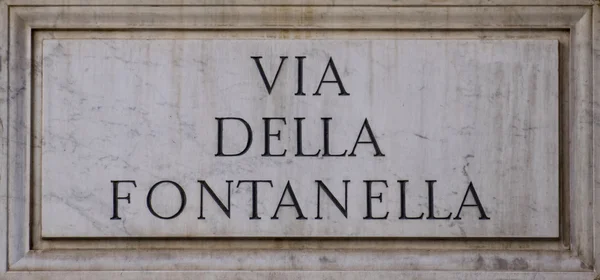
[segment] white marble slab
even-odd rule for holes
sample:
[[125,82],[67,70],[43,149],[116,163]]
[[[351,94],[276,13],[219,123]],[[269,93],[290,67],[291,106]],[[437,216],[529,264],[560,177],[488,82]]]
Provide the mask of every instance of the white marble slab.
[[[260,237],[557,237],[559,225],[558,172],[558,45],[556,41],[378,40],[329,41],[325,40],[44,40],[43,49],[42,237],[212,237],[237,236]],[[244,118],[253,129],[253,143],[244,155],[233,157],[217,157],[217,117]],[[168,179],[181,185],[187,200],[182,212],[172,219],[161,219],[148,210],[147,199],[151,186]],[[181,208],[181,195],[174,186],[166,182],[155,188],[150,202],[156,215],[169,218]],[[323,118],[329,118],[330,153],[351,152],[366,118],[383,156],[375,156],[374,144],[357,144],[354,157],[323,157]],[[227,120],[223,134],[225,152],[241,151],[247,142],[244,126]],[[232,181],[229,219],[205,190],[202,220],[200,216],[200,180],[205,180],[227,207],[227,179]],[[337,83],[323,83],[319,96],[313,95],[331,56],[348,95],[341,95]],[[271,133],[280,132],[280,140],[270,136],[272,154],[288,151],[281,157],[264,157],[264,117],[283,117],[287,122],[272,120]],[[315,180],[322,180],[344,206],[344,180],[349,180],[346,218],[323,191],[317,201],[318,186]],[[287,56],[271,94],[267,93],[253,56],[260,56],[268,81],[272,81],[282,56]],[[294,207],[277,207],[288,180],[305,218],[300,220]],[[455,219],[471,182],[487,219],[477,207],[463,207],[459,219]],[[301,143],[306,154],[322,149],[319,157],[297,157],[297,123],[294,119],[304,116]],[[252,189],[248,182],[236,187],[240,180],[271,180],[273,187],[261,183],[257,190],[256,219],[252,219]],[[118,219],[114,215],[113,182],[117,180],[134,180],[137,185],[119,183],[118,197],[130,196],[130,201],[118,199]],[[401,219],[400,180],[406,180],[406,215],[413,217],[423,213],[423,219]],[[296,96],[298,69],[296,56],[307,56],[303,61],[303,96]],[[374,182],[371,196],[383,196],[368,200],[365,180],[386,180],[389,188]],[[434,180],[434,213],[429,213],[428,180]],[[373,217],[388,215],[386,220],[366,219],[369,200]],[[290,193],[286,192],[282,204],[292,204]],[[465,204],[475,204],[473,193],[469,192]],[[327,69],[326,81],[335,78],[331,69]],[[322,219],[315,219],[319,203]],[[360,142],[370,139],[364,130]],[[432,215],[450,219],[426,219]]]

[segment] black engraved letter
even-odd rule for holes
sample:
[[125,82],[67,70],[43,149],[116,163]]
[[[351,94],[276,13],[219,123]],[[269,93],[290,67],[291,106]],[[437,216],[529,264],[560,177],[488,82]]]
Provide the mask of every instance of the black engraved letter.
[[330,154],[329,131],[329,121],[333,118],[327,117],[329,118],[321,118],[323,122],[323,128],[324,132],[323,133],[324,145],[323,152],[324,150],[323,157],[329,156],[327,157],[342,157],[346,155],[347,151],[348,150],[344,150],[344,152],[340,154]]
[[266,183],[270,184],[271,187],[273,187],[272,181],[270,180],[239,180],[236,188],[239,188],[240,184],[245,183],[251,183],[252,191],[252,215],[249,220],[258,220],[262,218],[258,216],[257,209],[258,199],[258,195],[257,191],[258,183]]
[[[478,207],[478,208],[480,212],[480,220],[488,220],[490,219],[486,214],[475,190],[472,182],[470,182],[462,202],[459,210],[457,214],[454,218],[454,220],[461,220],[460,215],[463,207]],[[469,193],[470,192],[471,192],[475,202],[475,204],[465,204],[466,199]]]
[[[232,117],[226,117],[222,118],[215,118],[218,123],[218,134],[217,132],[218,141],[217,154],[214,156],[239,156],[245,154],[249,149],[252,143],[253,138],[253,134],[250,125],[244,120],[240,118]],[[242,122],[245,127],[247,131],[247,142],[245,148],[240,152],[236,154],[225,154],[223,151],[223,120],[236,120]]]
[[429,209],[429,213],[427,219],[450,219],[452,213],[449,213],[449,215],[445,217],[436,217],[434,211],[435,207],[434,206],[434,197],[433,186],[436,181],[437,180],[426,180],[426,181],[428,185],[428,199],[429,203],[428,207]]
[[[172,181],[166,180],[158,182],[151,187],[147,196],[147,206],[151,213],[155,216],[161,219],[172,219],[176,217],[181,214],[182,210],[183,211],[186,204],[186,195],[182,187],[178,184]],[[168,183],[171,184],[177,188],[180,194],[181,198],[181,205],[178,211],[173,215],[168,217],[164,217],[157,214],[154,210],[152,206],[152,198],[153,192],[157,186],[164,183]]]
[[[321,95],[319,91],[323,83],[337,83],[338,86],[341,92],[338,94],[341,96],[345,96],[350,95],[345,89],[342,82],[334,63],[332,58],[330,58],[327,65],[325,69],[321,80],[317,89],[313,95]],[[327,72],[330,67],[332,71],[335,78],[335,80],[329,80],[325,81],[325,79]]]
[[382,193],[380,193],[376,196],[372,196],[372,183],[383,183],[387,189],[388,187],[387,182],[384,180],[363,180],[366,184],[366,205],[367,215],[362,219],[387,219],[389,212],[386,212],[385,216],[373,217],[372,212],[372,199],[378,199],[380,203],[381,201],[382,203]]
[[[303,220],[307,219],[303,214],[295,195],[293,190],[289,181],[287,181],[287,183],[283,192],[281,198],[274,214],[274,215],[270,218],[274,220],[278,219],[277,214],[281,206],[282,207],[294,207],[298,215],[297,220]],[[292,204],[283,204],[282,202],[285,196],[286,192],[288,192],[292,201]]]
[[121,183],[129,183],[133,184],[134,188],[137,187],[137,186],[134,180],[113,180],[115,181],[111,181],[111,182],[113,186],[113,215],[110,220],[121,220],[121,219],[118,215],[118,200],[121,199],[127,200],[127,201],[130,205],[130,193],[127,193],[127,195],[122,197],[118,196],[118,184]]
[[277,133],[272,134],[270,131],[270,124],[271,120],[278,120],[282,121],[285,126],[286,122],[285,118],[279,117],[271,118],[265,117],[264,119],[263,117],[264,123],[265,136],[264,145],[264,152],[261,156],[285,156],[287,149],[284,149],[283,153],[277,154],[271,154],[270,151],[270,138],[273,136],[277,138],[277,140],[281,140],[281,130],[278,130]]
[[282,66],[284,62],[287,58],[287,56],[282,56],[280,57],[281,61],[272,83],[269,83],[262,66],[260,60],[263,56],[252,56],[251,58],[254,60],[260,73],[262,79],[266,87],[269,96],[274,86]]
[[296,134],[297,140],[297,152],[294,156],[303,157],[316,157],[320,154],[321,150],[319,149],[316,153],[312,154],[305,154],[303,153],[302,144],[302,120],[306,119],[304,118],[293,118],[296,120],[297,130],[297,136]]
[[[374,156],[385,156],[381,151],[378,145],[367,119],[365,117],[365,120],[357,138],[351,153],[347,156],[356,156],[355,154],[355,150],[358,144],[369,144],[369,143],[373,144],[374,150],[375,148],[375,152]],[[370,141],[360,141],[361,136],[364,129],[366,129],[370,139]]]
[[230,210],[231,200],[230,202],[231,194],[231,186],[232,180],[227,180],[228,186],[228,204],[226,208],[224,204],[223,204],[221,200],[218,198],[214,192],[205,181],[201,180],[198,180],[201,186],[200,199],[200,215],[197,219],[206,219],[203,215],[203,198],[204,188],[227,216],[229,219],[230,217]]
[[317,215],[314,219],[323,219],[320,215],[320,192],[322,188],[325,193],[344,216],[345,217],[347,218],[347,209],[348,189],[348,184],[351,180],[343,180],[345,187],[344,205],[343,208],[339,201],[330,191],[324,183],[320,180],[316,180],[317,186]]
[[422,219],[424,215],[423,211],[419,216],[411,217],[407,216],[406,211],[406,189],[405,191],[407,181],[409,180],[399,180],[397,181],[398,183],[399,181],[401,190],[400,195],[400,200],[401,206],[400,211],[400,215],[399,219]]
[[305,57],[307,56],[296,56],[295,58],[297,59],[298,63],[298,74],[297,89],[298,89],[295,95],[300,96],[304,96],[305,94],[303,91],[303,59],[307,58]]

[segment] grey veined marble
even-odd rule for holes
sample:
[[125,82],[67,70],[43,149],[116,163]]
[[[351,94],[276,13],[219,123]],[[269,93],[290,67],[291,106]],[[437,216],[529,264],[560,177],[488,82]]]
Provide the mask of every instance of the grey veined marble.
[[558,42],[549,40],[504,40],[500,41],[442,40],[44,40],[43,49],[42,237],[222,237],[226,236],[281,237],[558,237],[559,219],[558,154]]

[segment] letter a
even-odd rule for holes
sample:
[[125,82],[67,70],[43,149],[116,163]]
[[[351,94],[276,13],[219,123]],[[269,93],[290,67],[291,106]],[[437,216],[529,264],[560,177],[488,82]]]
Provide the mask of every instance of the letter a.
[[[321,95],[319,91],[323,83],[337,83],[339,88],[341,92],[338,94],[341,96],[346,96],[350,95],[345,89],[342,82],[334,63],[332,58],[330,56],[330,59],[326,67],[321,80],[317,89],[313,95],[317,95],[317,96]],[[332,71],[335,78],[335,80],[325,80],[325,77],[329,68],[331,68]]]
[[[472,182],[470,182],[458,212],[456,216],[455,215],[454,220],[461,220],[461,219],[460,215],[463,207],[477,207],[480,213],[479,221],[480,220],[488,220],[490,219],[486,214],[475,190]],[[475,204],[465,204],[466,199],[469,193],[470,192],[471,192],[475,202]]]

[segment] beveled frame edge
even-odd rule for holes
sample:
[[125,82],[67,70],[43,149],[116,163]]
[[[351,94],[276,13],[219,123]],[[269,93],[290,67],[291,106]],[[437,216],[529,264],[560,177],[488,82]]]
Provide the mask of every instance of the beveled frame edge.
[[592,5],[599,2],[598,0],[484,0],[486,1],[478,0],[6,0],[10,6],[63,5],[85,6],[88,5],[110,5],[151,6],[158,5],[163,6],[170,5],[219,6],[328,6],[432,6],[547,6],[558,5],[571,6]]
[[[232,248],[247,249],[349,249],[367,249],[380,248],[402,250],[468,250],[472,249],[550,251],[565,250],[568,246],[568,211],[561,212],[559,232],[556,237],[468,237],[386,237],[366,236],[362,237],[334,236],[313,237],[291,236],[282,240],[277,240],[278,236],[228,237],[145,237],[133,238],[92,236],[84,237],[42,237],[42,217],[41,169],[39,165],[35,164],[32,170],[30,235],[32,250],[105,249],[168,249],[227,250]],[[43,64],[43,44],[48,40],[221,40],[408,40],[480,40],[491,42],[502,40],[521,40],[528,41],[545,40],[557,43],[560,73],[558,81],[560,88],[559,105],[562,109],[568,105],[565,92],[569,92],[566,74],[569,63],[568,55],[570,38],[568,30],[537,30],[533,33],[525,30],[491,30],[465,31],[429,30],[425,31],[411,30],[369,30],[365,31],[323,30],[316,32],[300,30],[249,30],[241,32],[234,30],[191,30],[187,31],[175,30],[55,30],[33,30],[32,35],[33,52],[32,61],[34,69],[39,69]],[[42,122],[42,95],[47,96],[42,91],[44,73],[36,70],[32,72],[32,163],[41,163],[42,129],[38,124]],[[566,118],[561,117],[561,130],[566,128]],[[565,140],[558,139],[563,147]],[[564,190],[560,187],[561,197]]]
[[73,271],[68,273],[62,272],[44,272],[36,271],[23,273],[10,272],[6,274],[6,280],[38,279],[43,280],[70,280],[93,279],[151,280],[164,279],[174,280],[189,279],[215,280],[234,279],[254,280],[275,279],[292,279],[329,280],[335,279],[352,280],[363,280],[367,279],[390,280],[406,279],[417,280],[437,280],[441,279],[456,280],[504,280],[533,279],[556,280],[581,280],[594,278],[594,272],[575,272],[571,273],[549,272],[544,273],[532,272],[516,272],[512,271],[504,272],[491,271],[485,272],[428,271],[268,271],[208,271],[204,272],[192,271],[180,271],[176,272],[158,271],[146,272],[136,271],[118,272],[112,271],[100,272],[96,271],[84,272]]
[[594,173],[593,182],[593,240],[594,242],[593,247],[594,269],[599,276],[600,274],[600,172],[598,172],[600,161],[600,4],[597,3],[593,8],[592,37],[593,35],[592,50],[592,59],[593,67],[592,71],[593,83],[592,87],[593,103],[593,151],[593,169]]
[[594,170],[593,153],[597,151],[594,148],[593,119],[593,108],[592,108],[594,93],[592,86],[593,69],[592,52],[592,17],[593,9],[591,8],[571,27],[571,48],[569,76],[570,93],[572,98],[569,110],[570,125],[569,130],[570,136],[568,140],[570,142],[569,161],[570,215],[570,248],[587,265],[592,268],[595,260],[594,253],[594,217],[597,210],[593,208],[594,204]]
[[8,165],[9,161],[8,152],[8,19],[8,7],[4,0],[0,0],[0,159],[2,163],[0,166],[0,275],[8,269],[8,261],[7,257],[8,249],[8,202],[10,198],[8,196]]
[[[279,240],[271,238],[208,238],[199,237],[187,239],[169,238],[133,238],[129,239],[115,238],[41,238],[41,219],[40,166],[35,166],[32,170],[31,203],[31,226],[30,230],[32,250],[109,249],[113,250],[124,249],[193,249],[197,250],[264,249],[342,250],[351,248],[355,250],[384,248],[388,250],[472,250],[476,249],[495,250],[563,251],[569,247],[568,211],[562,211],[560,219],[560,236],[556,238],[519,238],[515,237],[497,238],[428,238],[424,239],[391,237],[383,238],[344,238],[310,237]],[[41,67],[43,55],[40,47],[45,40],[128,40],[132,39],[143,40],[155,39],[160,40],[181,39],[182,34],[186,40],[237,39],[261,40],[278,39],[288,40],[301,39],[322,40],[326,39],[341,40],[367,39],[380,40],[482,40],[486,41],[507,40],[548,40],[557,41],[559,49],[560,89],[560,108],[567,112],[566,108],[569,103],[564,93],[569,92],[568,80],[566,76],[569,63],[569,30],[537,30],[533,32],[525,30],[425,30],[369,30],[365,31],[345,30],[323,30],[316,32],[300,30],[249,30],[241,32],[234,30],[113,30],[109,31],[81,30],[37,30],[32,33],[33,39],[33,67]],[[42,72],[32,70],[32,163],[40,162],[41,150],[40,127],[35,125],[41,122],[41,108],[35,104],[41,104]],[[561,113],[561,136],[566,128],[566,113]],[[561,187],[561,210],[565,205],[563,200],[568,199],[568,195],[564,195],[565,190]],[[562,147],[566,148],[564,139],[559,139]],[[560,156],[563,160],[561,164],[565,164],[565,154]],[[564,182],[569,177],[565,176],[560,181]],[[492,258],[483,262],[494,262]],[[531,265],[529,270],[536,270]]]
[[[573,272],[558,276],[553,272],[524,272],[511,274],[518,279],[526,279],[541,275],[550,279],[563,279],[594,275],[590,270],[598,267],[598,252],[599,209],[592,198],[600,196],[594,189],[600,181],[593,171],[593,165],[600,156],[592,146],[600,145],[600,138],[593,132],[593,126],[599,125],[598,117],[600,107],[595,99],[598,90],[592,92],[592,65],[598,71],[598,6],[554,7],[458,7],[444,8],[424,7],[394,8],[363,7],[359,10],[349,7],[325,7],[311,8],[314,18],[299,17],[307,7],[289,7],[282,10],[257,7],[190,7],[169,11],[159,7],[132,7],[137,13],[128,13],[124,7],[12,7],[0,0],[0,14],[11,15],[0,21],[0,38],[11,38],[0,42],[0,53],[6,53],[2,59],[10,61],[0,66],[0,91],[3,79],[10,84],[5,103],[0,96],[0,124],[6,123],[0,152],[7,159],[6,176],[0,177],[0,196],[10,188],[7,199],[0,201],[0,210],[10,207],[7,212],[20,214],[7,214],[4,230],[0,226],[0,248],[9,254],[0,256],[0,272],[9,270],[47,270],[52,261],[65,265],[65,258],[75,259],[67,252],[37,252],[29,250],[29,189],[17,186],[27,186],[30,181],[30,145],[31,65],[22,65],[23,60],[31,62],[31,29],[150,29],[154,28],[171,29],[299,29],[550,29],[571,29],[570,79],[571,102],[570,109],[570,167],[569,174],[571,189],[571,252],[561,253],[543,252],[550,258],[558,258],[557,267]],[[434,271],[412,272],[382,271],[381,277],[409,277],[430,278],[440,274]],[[476,277],[504,277],[506,272],[473,271],[469,272],[446,272],[465,279],[481,279]],[[65,279],[64,275],[15,272],[5,274],[11,277],[54,277]],[[218,277],[222,273],[232,276],[242,272],[211,272],[204,270],[202,277]],[[172,276],[183,277],[193,272],[170,272]],[[523,257],[530,258],[540,252],[525,252]],[[573,264],[574,258],[582,263],[578,271]],[[428,18],[427,22],[416,20],[415,14]],[[284,277],[289,273],[317,273],[313,272],[277,272]],[[592,57],[592,29],[594,25],[594,52]],[[593,86],[599,86],[599,78],[593,76]],[[330,273],[350,273],[323,271],[323,275]],[[2,71],[8,63],[11,70]],[[275,255],[279,252],[273,249],[270,254]],[[312,257],[323,256],[321,251]],[[109,254],[104,254],[108,258],[115,259]],[[75,270],[67,266],[63,270]],[[208,260],[213,259],[209,251]],[[230,256],[233,252],[223,252]],[[13,206],[20,203],[23,207]],[[588,211],[594,205],[593,212]],[[108,276],[111,272],[102,274]]]

